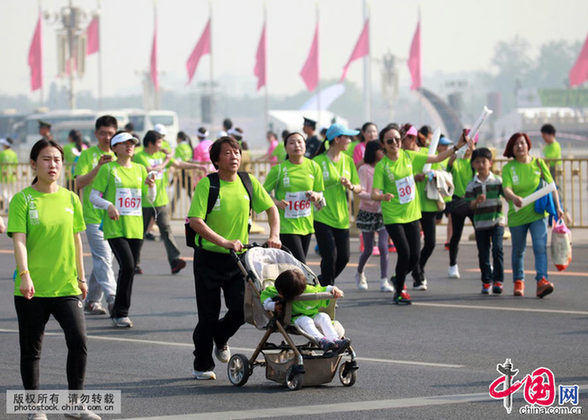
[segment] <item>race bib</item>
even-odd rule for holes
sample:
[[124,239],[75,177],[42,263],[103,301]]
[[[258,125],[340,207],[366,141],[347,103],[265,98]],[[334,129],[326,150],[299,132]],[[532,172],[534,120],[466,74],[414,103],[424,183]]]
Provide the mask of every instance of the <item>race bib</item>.
[[400,204],[407,204],[415,199],[415,183],[413,175],[409,176],[398,180],[396,180],[396,186],[398,194]]
[[311,201],[306,196],[306,192],[287,192],[285,195],[285,201],[287,201],[288,205],[285,210],[285,218],[292,219],[300,218],[309,216],[311,213]]
[[141,189],[137,188],[117,188],[116,191],[115,206],[119,212],[120,216],[142,216],[141,205]]

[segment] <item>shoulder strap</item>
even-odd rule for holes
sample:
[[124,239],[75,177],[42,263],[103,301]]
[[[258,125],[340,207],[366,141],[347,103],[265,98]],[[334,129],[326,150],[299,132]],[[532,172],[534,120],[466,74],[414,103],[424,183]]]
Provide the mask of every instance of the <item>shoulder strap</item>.
[[539,169],[540,169],[541,175],[541,179],[545,181],[542,165],[540,163],[541,159],[537,158],[535,158],[535,162]]
[[[208,176],[210,183],[208,197],[207,210],[206,215],[208,215],[212,210],[218,198],[220,189],[220,180],[217,172],[212,172]],[[205,219],[206,221],[206,216]]]
[[253,187],[251,179],[248,172],[238,172],[238,175],[247,191],[250,201],[250,211],[252,207],[253,193]]

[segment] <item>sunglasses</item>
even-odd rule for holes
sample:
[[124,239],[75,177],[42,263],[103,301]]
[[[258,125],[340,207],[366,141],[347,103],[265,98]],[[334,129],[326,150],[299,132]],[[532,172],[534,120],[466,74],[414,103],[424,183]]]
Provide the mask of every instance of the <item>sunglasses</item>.
[[396,143],[400,141],[401,138],[398,136],[394,137],[390,139],[387,139],[386,144],[391,145]]

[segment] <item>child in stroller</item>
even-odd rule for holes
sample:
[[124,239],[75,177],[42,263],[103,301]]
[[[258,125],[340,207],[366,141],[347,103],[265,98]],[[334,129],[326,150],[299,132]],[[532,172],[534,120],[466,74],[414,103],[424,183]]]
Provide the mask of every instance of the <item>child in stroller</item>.
[[351,342],[349,338],[340,338],[333,325],[331,319],[327,313],[319,312],[319,308],[329,306],[329,300],[299,301],[293,301],[294,298],[304,293],[314,293],[327,292],[332,294],[334,299],[344,296],[343,292],[335,286],[313,286],[307,284],[305,275],[298,269],[284,270],[276,279],[274,285],[264,289],[260,297],[265,310],[281,312],[281,301],[292,301],[292,319],[297,327],[317,341],[324,352],[333,352],[337,354],[344,352],[349,346]]

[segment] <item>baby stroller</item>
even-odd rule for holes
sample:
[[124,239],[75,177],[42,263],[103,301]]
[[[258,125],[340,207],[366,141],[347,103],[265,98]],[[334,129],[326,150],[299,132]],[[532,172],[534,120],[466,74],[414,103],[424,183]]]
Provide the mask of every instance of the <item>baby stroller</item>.
[[[237,387],[245,384],[252,373],[254,367],[265,366],[267,379],[286,385],[289,390],[297,390],[303,386],[313,386],[331,382],[337,372],[343,386],[351,386],[355,383],[357,369],[356,356],[351,346],[341,353],[331,352],[324,352],[314,339],[296,326],[290,324],[292,304],[285,301],[282,313],[265,311],[260,300],[260,292],[274,281],[280,273],[288,269],[298,268],[303,272],[309,284],[314,285],[318,284],[317,276],[305,265],[284,250],[265,248],[254,244],[247,245],[248,251],[239,256],[231,250],[233,258],[245,276],[245,297],[244,301],[245,321],[259,329],[265,330],[265,334],[250,358],[242,354],[234,354],[229,360],[227,370],[229,381]],[[330,299],[330,306],[324,309],[334,319],[335,301],[330,293],[305,293],[294,300],[319,300]],[[272,333],[280,333],[284,339],[279,345],[268,341]],[[303,344],[296,344],[290,335],[300,335],[309,340]],[[335,330],[343,337],[344,331],[340,323],[334,321]],[[261,352],[264,360],[256,360]]]

